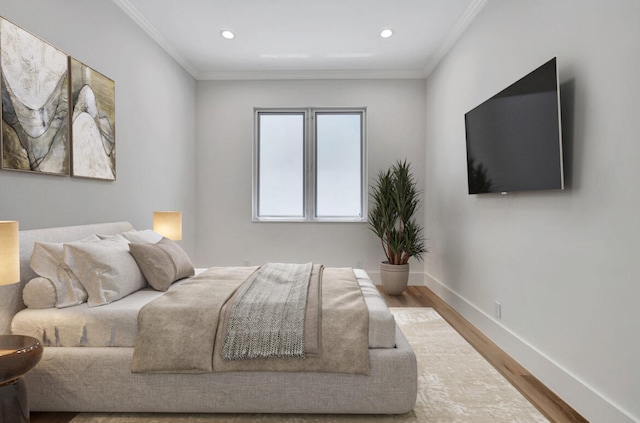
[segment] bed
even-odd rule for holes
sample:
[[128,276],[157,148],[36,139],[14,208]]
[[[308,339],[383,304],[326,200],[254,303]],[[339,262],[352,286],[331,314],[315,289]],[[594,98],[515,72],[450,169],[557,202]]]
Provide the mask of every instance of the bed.
[[[23,291],[27,283],[38,276],[30,266],[35,243],[72,243],[98,234],[104,237],[135,231],[127,221],[24,231],[20,231],[21,280],[19,284],[0,287],[0,333],[16,333],[38,337],[45,345],[43,357],[39,364],[24,377],[28,390],[30,408],[34,411],[117,412],[246,413],[395,414],[407,413],[413,409],[417,393],[417,375],[415,355],[377,290],[364,271],[356,269],[350,271],[360,290],[368,311],[367,356],[367,372],[305,371],[235,369],[192,374],[181,372],[132,372],[136,336],[140,336],[136,322],[141,308],[166,294],[146,286],[107,304],[92,307],[87,302],[62,308],[45,309],[25,306]],[[195,282],[212,269],[198,271],[196,276],[180,280],[167,289],[167,294]]]

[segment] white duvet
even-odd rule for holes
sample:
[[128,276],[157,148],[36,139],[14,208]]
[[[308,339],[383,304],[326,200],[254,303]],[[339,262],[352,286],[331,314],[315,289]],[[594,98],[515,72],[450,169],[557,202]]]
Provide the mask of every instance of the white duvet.
[[[41,309],[26,309],[19,311],[13,319],[11,327],[12,333],[30,336],[40,339],[45,347],[134,347],[137,330],[138,311],[146,304],[165,293],[146,287],[108,305],[88,308],[87,303],[60,309],[55,308]],[[364,295],[365,301],[369,310],[369,348],[392,348],[395,344],[395,322],[378,291],[364,272],[354,269],[355,273]],[[171,285],[170,290],[180,285],[182,280]],[[204,269],[197,269],[197,274]]]

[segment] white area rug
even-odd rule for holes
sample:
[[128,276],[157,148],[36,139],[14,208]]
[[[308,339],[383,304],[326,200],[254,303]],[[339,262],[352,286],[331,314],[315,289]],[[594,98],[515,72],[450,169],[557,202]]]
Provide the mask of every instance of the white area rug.
[[272,415],[268,414],[252,415],[243,414],[223,415],[193,414],[149,414],[83,413],[73,419],[71,423],[193,423],[302,422],[334,423],[345,422],[443,423],[462,422],[484,423],[495,422],[549,422],[432,308],[391,308],[396,320],[415,351],[418,362],[418,399],[413,412],[404,415],[394,416],[292,415]]

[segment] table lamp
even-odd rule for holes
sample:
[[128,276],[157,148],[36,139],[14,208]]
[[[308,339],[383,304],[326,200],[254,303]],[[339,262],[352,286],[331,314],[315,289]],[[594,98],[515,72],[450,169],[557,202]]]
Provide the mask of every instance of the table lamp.
[[182,239],[182,213],[177,211],[155,211],[153,214],[153,230],[167,238],[176,241]]
[[17,221],[0,221],[0,285],[7,285],[19,282],[20,278],[19,245],[19,225]]

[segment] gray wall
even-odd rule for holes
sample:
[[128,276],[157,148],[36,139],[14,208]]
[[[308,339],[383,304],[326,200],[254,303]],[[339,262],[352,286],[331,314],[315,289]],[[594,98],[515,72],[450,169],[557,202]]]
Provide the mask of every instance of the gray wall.
[[[419,185],[425,188],[424,220],[430,253],[424,266],[413,261],[414,280],[429,285],[530,370],[592,421],[623,422],[640,419],[640,380],[637,300],[639,296],[637,248],[640,200],[635,183],[639,179],[640,87],[636,80],[640,59],[640,4],[635,0],[606,2],[573,0],[492,0],[426,82],[422,81],[274,81],[196,82],[111,2],[1,0],[0,14],[116,81],[117,182],[108,182],[0,171],[0,219],[18,219],[23,229],[129,219],[138,228],[150,228],[152,210],[179,209],[185,213],[184,245],[199,266],[259,263],[269,260],[315,260],[329,265],[365,267],[375,278],[382,255],[378,242],[363,224],[251,223],[252,107],[303,106],[367,106],[369,122],[369,177],[398,158],[408,157],[416,168]],[[562,87],[568,189],[564,191],[479,197],[467,195],[463,113],[554,56],[558,56]],[[502,302],[502,320],[492,318],[493,301]]]
[[[269,261],[314,261],[330,266],[354,266],[366,268],[375,278],[384,255],[379,242],[364,223],[254,223],[251,219],[252,183],[253,107],[348,107],[367,106],[369,180],[397,159],[408,158],[414,167],[419,186],[423,187],[424,150],[425,80],[352,80],[307,81],[198,81],[198,152],[197,156],[198,182],[198,240],[196,262],[201,264],[224,265],[259,264]],[[412,261],[412,268],[418,282],[422,284],[422,263]]]
[[[429,230],[431,252],[426,263],[426,283],[567,401],[593,422],[623,422],[640,420],[640,337],[640,317],[638,310],[640,263],[638,259],[640,155],[640,87],[637,70],[640,66],[640,3],[636,0],[594,1],[572,0],[491,0],[427,81],[427,110],[425,175],[427,202],[425,222]],[[553,57],[558,56],[562,100],[567,183],[567,191],[474,196],[467,195],[464,113]],[[502,320],[493,319],[493,301],[502,303]]]
[[113,2],[73,0],[51,2],[30,0],[1,0],[0,15],[112,79],[116,82],[116,120],[117,180],[112,182],[0,170],[0,220],[19,220],[21,229],[28,229],[76,224],[128,220],[137,228],[151,228],[153,210],[175,209],[184,211],[184,231],[182,245],[192,253],[195,233],[195,80],[186,72],[118,8]]

